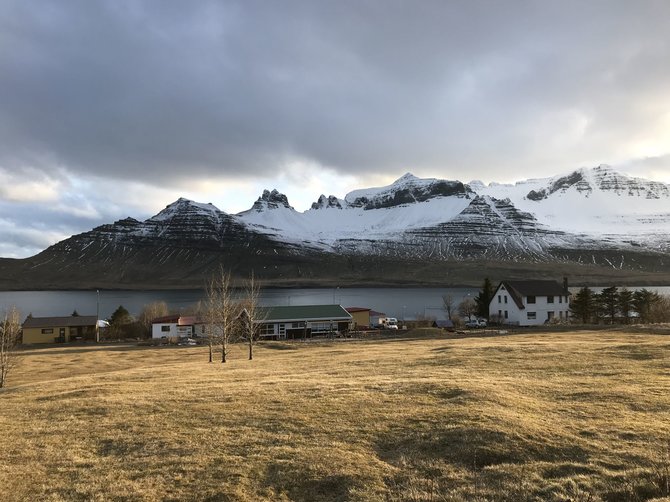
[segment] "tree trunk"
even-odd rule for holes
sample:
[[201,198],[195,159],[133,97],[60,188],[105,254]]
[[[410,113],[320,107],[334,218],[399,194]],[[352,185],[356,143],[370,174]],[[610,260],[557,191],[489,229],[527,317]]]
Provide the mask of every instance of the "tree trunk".
[[252,360],[253,358],[253,342],[250,341],[249,346],[249,360]]
[[209,363],[212,363],[213,361],[213,348],[211,338],[209,341]]
[[221,363],[226,363],[226,359],[227,345],[224,343],[222,343],[222,358]]

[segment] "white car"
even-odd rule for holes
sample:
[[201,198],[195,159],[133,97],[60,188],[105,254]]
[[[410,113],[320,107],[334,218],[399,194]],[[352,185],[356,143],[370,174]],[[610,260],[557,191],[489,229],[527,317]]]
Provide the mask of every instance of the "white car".
[[485,319],[471,319],[465,323],[465,326],[469,328],[483,328],[487,327],[487,323]]

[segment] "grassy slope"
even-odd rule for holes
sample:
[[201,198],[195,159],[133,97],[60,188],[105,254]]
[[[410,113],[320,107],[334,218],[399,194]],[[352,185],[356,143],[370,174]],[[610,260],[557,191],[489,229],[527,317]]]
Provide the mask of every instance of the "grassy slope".
[[670,432],[670,337],[600,332],[449,340],[433,333],[411,339],[300,345],[268,344],[258,350],[256,361],[245,361],[244,347],[235,347],[230,364],[206,364],[206,348],[77,347],[27,350],[11,377],[10,388],[0,394],[0,500],[583,500],[645,500],[668,495]]

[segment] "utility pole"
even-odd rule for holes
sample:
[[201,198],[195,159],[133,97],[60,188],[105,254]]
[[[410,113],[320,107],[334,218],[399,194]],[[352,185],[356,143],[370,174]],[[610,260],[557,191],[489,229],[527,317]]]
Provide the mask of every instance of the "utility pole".
[[100,325],[99,327],[99,290],[100,289],[96,290],[96,343],[99,343],[100,339],[99,334]]

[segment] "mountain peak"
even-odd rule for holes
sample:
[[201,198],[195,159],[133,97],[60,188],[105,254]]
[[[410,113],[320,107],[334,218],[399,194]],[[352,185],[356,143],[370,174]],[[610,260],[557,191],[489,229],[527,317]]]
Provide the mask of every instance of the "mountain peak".
[[266,210],[270,210],[284,208],[293,210],[294,208],[289,204],[287,196],[274,189],[270,191],[266,189],[253,205],[251,209],[260,212]]
[[311,208],[316,210],[321,209],[331,208],[342,209],[342,204],[339,199],[335,195],[331,195],[327,197],[322,194],[319,198],[317,202],[312,203]]
[[412,182],[420,180],[421,179],[417,177],[410,172],[407,172],[399,178],[394,182],[393,181],[393,185],[398,184],[404,183],[405,182],[412,181]]
[[214,216],[222,212],[215,206],[210,203],[201,203],[182,197],[169,204],[157,214],[149,220],[156,221],[167,220],[177,215],[184,214],[201,214],[209,216]]

